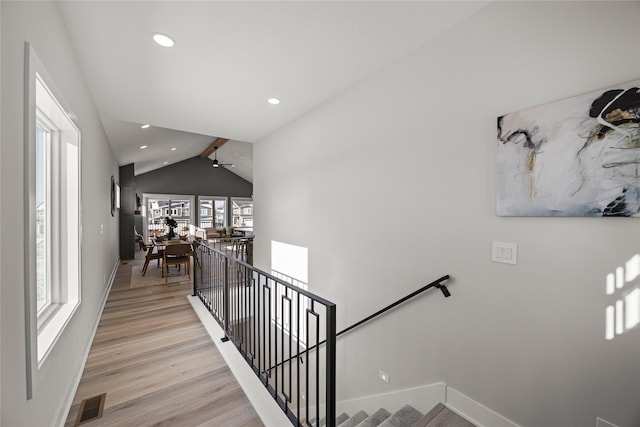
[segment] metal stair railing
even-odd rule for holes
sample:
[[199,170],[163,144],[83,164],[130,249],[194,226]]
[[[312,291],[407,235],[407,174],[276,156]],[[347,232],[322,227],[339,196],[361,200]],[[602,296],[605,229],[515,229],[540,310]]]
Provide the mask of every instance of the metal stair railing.
[[[224,341],[231,341],[280,407],[294,425],[319,425],[320,419],[326,419],[327,426],[335,426],[336,410],[336,305],[331,302],[258,269],[225,251],[216,249],[203,241],[195,241],[194,246],[194,268],[193,295],[198,297],[225,332]],[[301,353],[303,349],[307,356],[307,364],[300,359],[284,366],[283,362]]]

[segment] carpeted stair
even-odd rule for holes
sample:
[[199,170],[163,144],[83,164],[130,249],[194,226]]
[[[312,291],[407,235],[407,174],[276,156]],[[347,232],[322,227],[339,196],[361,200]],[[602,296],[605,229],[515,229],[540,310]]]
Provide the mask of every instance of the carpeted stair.
[[[336,419],[336,426],[341,427],[447,427],[477,427],[441,403],[440,403],[425,415],[424,415],[410,405],[405,405],[393,414],[386,410],[381,408],[370,416],[364,411],[359,411],[352,417],[345,413],[340,414]],[[320,425],[325,425],[324,420],[321,420]],[[312,421],[311,425],[315,425]]]
[[443,403],[439,403],[417,423],[412,426],[415,427],[440,427],[438,426],[447,427],[474,427],[476,426],[448,408]]

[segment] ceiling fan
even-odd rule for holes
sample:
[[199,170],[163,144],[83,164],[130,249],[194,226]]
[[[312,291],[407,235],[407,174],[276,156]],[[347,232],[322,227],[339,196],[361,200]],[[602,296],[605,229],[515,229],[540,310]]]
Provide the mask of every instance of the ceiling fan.
[[217,146],[214,150],[214,158],[212,166],[215,168],[217,168],[221,166],[229,166],[234,167],[235,165],[231,163],[223,163],[218,161],[217,158]]

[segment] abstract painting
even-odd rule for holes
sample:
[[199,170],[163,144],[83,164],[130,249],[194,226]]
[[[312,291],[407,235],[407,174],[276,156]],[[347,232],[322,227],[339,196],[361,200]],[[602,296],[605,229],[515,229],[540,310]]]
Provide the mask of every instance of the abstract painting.
[[640,91],[639,80],[582,95],[504,115],[497,119],[497,215],[502,216],[640,216]]

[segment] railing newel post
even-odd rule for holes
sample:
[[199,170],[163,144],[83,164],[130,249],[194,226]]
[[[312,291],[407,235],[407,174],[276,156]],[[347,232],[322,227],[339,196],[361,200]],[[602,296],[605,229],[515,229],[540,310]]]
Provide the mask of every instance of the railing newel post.
[[327,335],[326,345],[326,413],[327,427],[335,427],[336,417],[336,329],[336,307],[333,303],[332,305],[327,306],[326,321],[326,337]]

